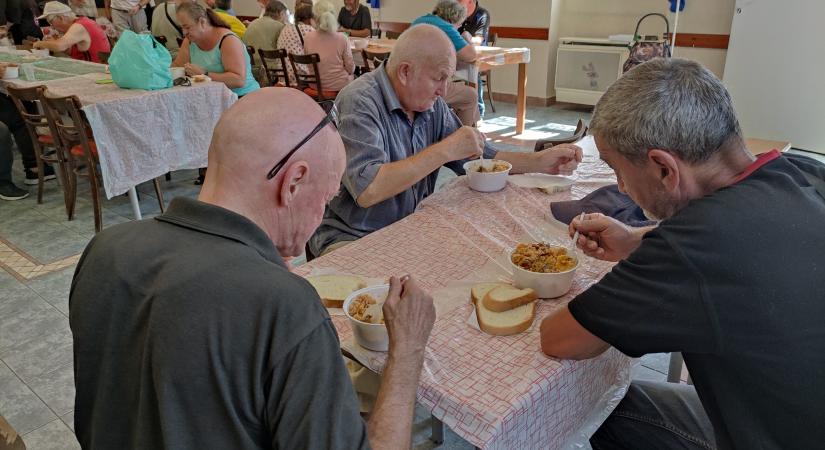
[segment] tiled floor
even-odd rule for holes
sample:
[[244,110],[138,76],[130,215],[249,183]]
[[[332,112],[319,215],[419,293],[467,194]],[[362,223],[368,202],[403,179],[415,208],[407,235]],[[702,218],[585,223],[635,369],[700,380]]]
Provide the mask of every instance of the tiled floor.
[[[30,450],[80,448],[72,432],[74,391],[72,364],[72,344],[68,318],[68,294],[75,261],[95,232],[87,186],[81,186],[75,221],[66,220],[60,188],[55,181],[47,182],[43,205],[36,204],[34,188],[29,198],[15,202],[0,201],[0,412],[23,437]],[[498,114],[489,114],[482,129],[504,149],[532,148],[532,139],[570,133],[579,117],[590,117],[586,109],[563,107],[529,108],[526,140],[512,136],[515,121],[513,105],[498,103]],[[181,171],[173,174],[173,181],[162,183],[166,200],[179,195],[196,196],[198,188],[192,184],[196,171]],[[121,196],[104,201],[104,225],[109,226],[131,220],[131,210],[127,197]],[[634,369],[634,377],[662,380],[667,369],[667,355],[651,355]],[[419,407],[414,428],[414,449],[435,448],[429,440],[430,422],[427,413]],[[145,217],[155,216],[159,211],[151,183],[138,187],[141,194],[141,207]],[[471,449],[471,445],[447,429],[443,449]],[[22,172],[17,165],[15,175],[17,180],[22,180]],[[452,176],[445,170],[442,181]]]

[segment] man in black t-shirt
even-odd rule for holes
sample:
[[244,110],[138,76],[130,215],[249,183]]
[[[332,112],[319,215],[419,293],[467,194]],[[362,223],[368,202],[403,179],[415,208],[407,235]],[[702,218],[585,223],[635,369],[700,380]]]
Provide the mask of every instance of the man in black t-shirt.
[[348,33],[350,36],[363,38],[371,36],[372,26],[371,17],[369,8],[361,3],[357,0],[344,0],[344,5],[341,9],[338,16],[339,27],[339,31]]
[[825,382],[825,297],[825,239],[821,236],[825,219],[825,166],[811,159],[772,151],[754,158],[746,148],[729,95],[719,80],[697,63],[678,59],[655,59],[630,71],[610,87],[596,106],[590,127],[602,159],[616,171],[619,188],[661,223],[655,227],[636,229],[595,213],[573,221],[569,230],[582,232],[577,244],[590,257],[619,262],[610,273],[541,324],[541,349],[550,356],[571,359],[593,358],[612,346],[632,357],[658,352],[681,352],[696,387],[676,384],[633,382],[624,400],[590,440],[594,448],[668,449],[672,448],[733,449],[820,449],[825,441]]

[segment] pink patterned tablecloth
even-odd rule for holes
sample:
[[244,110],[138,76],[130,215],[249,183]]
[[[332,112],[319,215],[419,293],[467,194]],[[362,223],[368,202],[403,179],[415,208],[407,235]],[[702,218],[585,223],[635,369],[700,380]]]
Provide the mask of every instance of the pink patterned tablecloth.
[[[595,359],[580,362],[556,360],[545,356],[540,350],[538,325],[542,319],[609,272],[612,265],[583,256],[571,291],[560,299],[539,301],[535,325],[528,332],[506,337],[489,336],[467,323],[472,311],[467,290],[465,300],[438,305],[438,317],[428,344],[427,356],[418,391],[418,401],[460,436],[476,446],[487,449],[543,449],[569,447],[586,440],[623,396],[628,382],[632,360],[612,349]],[[552,242],[568,243],[563,227],[550,216],[550,202],[578,198],[615,179],[611,170],[597,159],[591,150],[575,175],[576,183],[570,191],[550,195],[535,189],[527,189],[510,185],[501,192],[486,195],[467,188],[466,177],[460,177],[423,202],[414,214],[390,226],[296,269],[297,273],[304,275],[321,271],[346,273],[375,278],[411,273],[432,293],[437,304],[462,284],[484,277],[506,251],[528,236]],[[344,316],[332,316],[344,347],[352,346],[352,332]],[[368,355],[366,366],[380,372],[387,354],[361,350]]]

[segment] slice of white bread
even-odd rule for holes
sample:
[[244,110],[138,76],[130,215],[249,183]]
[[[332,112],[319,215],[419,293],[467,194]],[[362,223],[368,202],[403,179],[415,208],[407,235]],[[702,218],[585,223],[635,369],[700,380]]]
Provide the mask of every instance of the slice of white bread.
[[502,285],[490,290],[483,298],[482,302],[485,308],[493,312],[503,312],[511,310],[527,304],[534,301],[538,298],[537,295],[533,289],[518,289],[510,285]]
[[354,291],[367,287],[367,283],[362,279],[358,277],[345,275],[321,275],[306,277],[307,281],[315,288],[323,302],[325,307],[332,308],[342,308],[345,299]]
[[475,285],[471,289],[471,299],[473,303],[480,302],[484,299],[488,292],[495,288],[502,286],[509,286],[505,283],[499,282],[487,282],[483,283],[479,283]]
[[488,334],[500,336],[506,336],[520,333],[528,329],[532,324],[535,317],[535,310],[536,302],[534,301],[522,306],[503,312],[492,312],[485,308],[483,300],[475,303],[477,319],[480,329]]

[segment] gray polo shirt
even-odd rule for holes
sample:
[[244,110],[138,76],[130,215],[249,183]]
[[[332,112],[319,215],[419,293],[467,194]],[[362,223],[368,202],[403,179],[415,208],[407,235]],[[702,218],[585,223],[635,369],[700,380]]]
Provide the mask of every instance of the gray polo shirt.
[[[339,131],[346,150],[347,166],[342,181],[342,189],[326,209],[322,223],[309,242],[310,250],[317,256],[329,245],[341,241],[355,240],[395,222],[414,212],[419,203],[434,191],[439,171],[434,171],[407,190],[369,208],[362,208],[355,201],[372,182],[382,165],[403,160],[444,139],[463,125],[440,96],[431,108],[416,115],[413,121],[409,120],[391,84],[383,63],[378,69],[358,78],[344,88],[337,97],[336,103],[340,116]],[[462,166],[465,160],[449,162],[446,166],[459,174],[464,174]],[[497,152],[486,144],[484,153],[486,158],[493,158]]]
[[244,217],[220,207],[185,198],[175,198],[166,213],[154,219],[114,226],[97,235],[87,247],[77,268],[70,293],[70,323],[73,334],[76,395],[75,435],[84,449],[263,449],[267,448],[340,449],[368,448],[366,429],[340,351],[336,332],[314,289],[303,279],[290,273],[266,233]]

